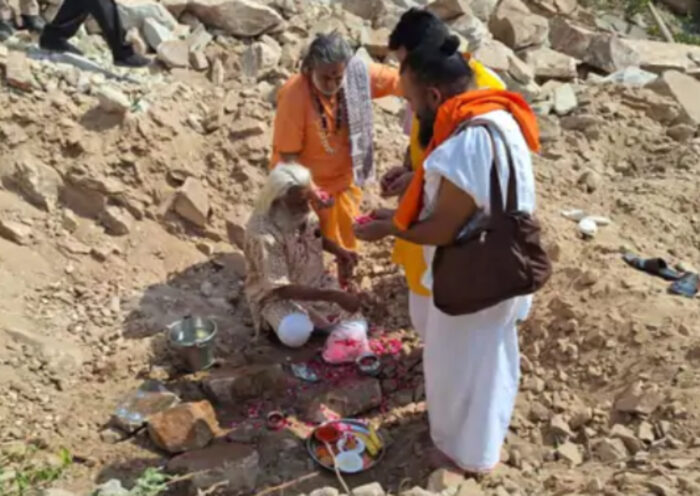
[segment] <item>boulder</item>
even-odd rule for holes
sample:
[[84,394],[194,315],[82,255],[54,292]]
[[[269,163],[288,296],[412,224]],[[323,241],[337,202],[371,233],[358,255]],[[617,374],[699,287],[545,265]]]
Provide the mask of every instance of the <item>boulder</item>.
[[133,223],[133,217],[124,209],[114,205],[110,205],[105,208],[100,220],[109,234],[117,236],[127,235],[130,231]]
[[430,476],[428,480],[427,487],[428,491],[435,493],[440,493],[446,490],[459,487],[465,480],[464,475],[448,469],[443,468],[434,471]]
[[678,15],[683,16],[687,16],[696,12],[697,12],[698,6],[696,0],[661,0],[661,3],[665,4],[671,11]]
[[229,137],[232,140],[242,140],[256,136],[260,136],[266,133],[268,129],[268,127],[263,121],[251,118],[243,118],[235,122],[230,126]]
[[167,68],[187,68],[189,65],[189,46],[185,40],[175,39],[163,42],[159,45],[157,51],[157,57]]
[[578,105],[578,103],[574,89],[570,84],[564,84],[557,87],[553,92],[554,110],[556,114],[562,116],[567,114],[574,110]]
[[213,37],[207,30],[204,25],[201,24],[195,27],[187,39],[187,43],[189,47],[190,52],[196,52],[203,51],[207,46],[213,39]]
[[131,108],[131,100],[120,90],[111,86],[103,85],[96,90],[95,95],[99,102],[99,107],[104,111],[108,113],[121,114],[126,114]]
[[5,64],[5,80],[10,87],[24,91],[31,91],[35,85],[34,77],[31,70],[31,66],[27,55],[23,52],[14,50],[10,50],[7,56]]
[[550,79],[559,79],[564,80],[577,78],[577,61],[571,56],[558,52],[546,47],[540,47],[535,49],[527,50],[524,55],[525,61],[532,69],[536,77]]
[[197,179],[189,177],[178,191],[174,204],[175,212],[186,220],[199,227],[205,227],[207,223],[210,207],[207,193],[202,183]]
[[260,457],[257,451],[249,445],[234,443],[217,444],[201,449],[182,454],[169,461],[166,467],[167,472],[178,474],[192,474],[191,485],[193,492],[207,489],[218,483],[226,483],[226,493],[234,494],[252,491],[256,486],[257,479],[261,469],[260,464]]
[[306,408],[306,419],[310,421],[320,423],[333,418],[345,418],[354,416],[380,406],[382,399],[382,393],[380,381],[372,377],[360,380],[352,381],[320,394],[311,399]]
[[199,51],[190,52],[190,66],[195,70],[200,71],[204,71],[209,68],[209,64],[208,60],[206,56],[203,52]]
[[647,85],[656,80],[658,76],[655,74],[641,69],[637,67],[630,67],[614,72],[603,79],[603,83],[613,84],[617,84],[634,87],[642,87]]
[[380,28],[378,29],[364,30],[361,39],[361,43],[371,56],[376,58],[383,59],[389,54],[388,40],[391,33],[391,30],[387,28]]
[[481,21],[487,23],[491,17],[498,4],[498,0],[471,0],[469,5],[473,14]]
[[511,57],[515,56],[512,50],[498,40],[489,40],[484,43],[476,50],[473,53],[474,58],[491,69],[500,72],[506,72],[509,70]]
[[548,39],[549,24],[546,18],[532,13],[521,0],[502,0],[490,20],[489,27],[494,37],[515,50],[541,45]]
[[212,64],[210,74],[210,81],[216,86],[222,86],[225,80],[226,76],[225,70],[222,62],[220,58],[216,58]]
[[282,49],[274,39],[268,37],[263,41],[252,43],[241,57],[240,61],[241,69],[244,75],[253,79],[257,79],[265,76],[265,74],[273,70],[277,69],[282,55]]
[[355,496],[385,496],[386,493],[380,483],[374,482],[357,487],[352,490],[352,494]]
[[464,15],[448,23],[452,31],[466,40],[468,50],[473,52],[480,47],[487,41],[494,39],[485,23],[474,15]]
[[386,6],[383,0],[342,0],[341,2],[344,9],[349,12],[365,20],[374,21],[378,20],[386,11]]
[[583,60],[591,65],[609,73],[612,73],[625,68],[640,65],[640,54],[615,35],[607,34],[598,34],[592,41],[588,49],[587,55]]
[[120,0],[117,4],[119,15],[123,28],[127,30],[134,28],[141,30],[148,19],[155,21],[170,30],[174,29],[177,25],[177,21],[164,5],[154,0]]
[[0,236],[19,245],[27,245],[31,242],[32,236],[32,231],[30,227],[20,223],[8,219],[0,218]]
[[681,106],[683,111],[684,117],[695,126],[700,125],[700,92],[700,82],[694,78],[678,71],[666,71],[662,75],[647,86],[660,94],[673,97]]
[[213,408],[208,401],[181,404],[148,417],[148,430],[151,440],[160,448],[170,453],[179,453],[204,448],[219,434],[220,428]]
[[577,26],[567,19],[563,17],[555,17],[550,22],[549,39],[552,49],[566,54],[580,60],[585,60],[588,54],[589,48],[596,33],[587,29]]
[[144,20],[142,31],[145,40],[153,50],[157,50],[161,43],[175,39],[175,36],[172,31],[153,18],[148,18]]
[[281,365],[277,364],[270,365],[254,365],[235,368],[221,368],[211,373],[203,382],[204,388],[208,396],[217,403],[223,405],[262,396],[275,394],[287,386],[287,377]]
[[508,73],[520,83],[526,85],[534,81],[535,73],[532,67],[515,55],[511,55],[509,58],[509,66]]
[[175,18],[179,18],[186,10],[190,0],[160,0],[160,2]]
[[583,464],[583,457],[580,448],[575,444],[571,442],[566,442],[557,448],[556,452],[559,458],[563,459],[570,463],[574,467]]
[[605,463],[610,463],[622,460],[628,456],[627,450],[624,443],[619,439],[603,439],[593,446],[593,451],[599,460]]
[[53,168],[46,165],[34,157],[29,155],[19,156],[15,163],[13,175],[0,178],[8,186],[16,190],[30,203],[47,211],[53,211],[58,203],[60,191],[63,185],[63,181],[59,173]]
[[438,17],[444,21],[449,21],[471,13],[469,6],[469,2],[466,0],[436,0],[427,5],[426,9],[434,13]]
[[205,24],[218,28],[233,36],[250,37],[258,36],[279,25],[283,20],[279,13],[270,7],[254,0],[192,0],[187,8]]
[[621,439],[628,451],[633,455],[644,449],[644,443],[639,438],[638,439],[630,429],[620,424],[615,424],[611,430],[610,435],[612,438]]

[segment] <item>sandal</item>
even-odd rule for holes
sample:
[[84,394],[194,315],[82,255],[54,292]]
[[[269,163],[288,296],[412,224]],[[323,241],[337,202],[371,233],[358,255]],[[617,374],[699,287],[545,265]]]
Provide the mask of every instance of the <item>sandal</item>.
[[669,288],[669,292],[672,294],[684,296],[692,299],[698,292],[698,288],[700,284],[700,275],[693,273],[686,273],[679,279],[674,282]]
[[623,256],[623,260],[629,265],[646,273],[657,276],[669,281],[677,281],[684,275],[669,267],[666,261],[661,258],[657,258],[643,259],[631,253],[627,253]]

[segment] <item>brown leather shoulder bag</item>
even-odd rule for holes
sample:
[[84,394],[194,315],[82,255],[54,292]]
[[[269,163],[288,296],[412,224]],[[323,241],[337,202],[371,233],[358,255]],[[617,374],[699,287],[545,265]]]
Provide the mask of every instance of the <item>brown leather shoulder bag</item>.
[[[540,236],[541,228],[534,216],[518,210],[515,168],[509,145],[500,130],[491,122],[480,120],[472,120],[462,124],[454,134],[460,133],[468,127],[478,126],[486,128],[490,138],[494,157],[490,175],[490,214],[486,215],[482,212],[475,214],[460,232],[453,244],[437,248],[432,264],[433,280],[433,297],[436,307],[446,314],[453,316],[475,313],[514,297],[531,294],[542,288],[550,277],[552,270],[551,262],[541,243]],[[507,202],[504,208],[499,179],[499,161],[494,133],[498,133],[504,143],[508,159],[509,177],[507,192]]]

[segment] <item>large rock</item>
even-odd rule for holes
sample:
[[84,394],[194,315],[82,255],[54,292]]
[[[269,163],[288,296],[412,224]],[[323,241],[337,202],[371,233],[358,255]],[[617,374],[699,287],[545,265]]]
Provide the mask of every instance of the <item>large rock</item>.
[[345,418],[354,416],[380,406],[382,399],[382,392],[380,382],[373,378],[352,381],[320,394],[310,401],[306,409],[306,420],[319,423],[334,418]]
[[189,47],[187,41],[178,39],[174,39],[160,43],[157,50],[157,57],[167,68],[187,68],[189,65]]
[[19,157],[15,165],[14,172],[12,176],[2,178],[4,182],[11,186],[24,196],[27,201],[38,207],[51,212],[56,206],[58,202],[59,194],[63,184],[60,174],[53,168],[42,163],[32,156]]
[[444,21],[449,21],[471,12],[469,6],[468,0],[435,0],[429,4],[426,8]]
[[489,22],[489,27],[495,38],[503,42],[510,47],[517,50],[529,47],[542,45],[548,37],[549,24],[546,18],[532,13],[521,0],[502,0]]
[[524,55],[525,61],[533,70],[536,77],[550,79],[560,79],[565,80],[577,77],[577,61],[573,57],[556,51],[546,47],[540,47],[535,49],[527,50]]
[[494,38],[485,23],[474,15],[463,15],[449,23],[449,28],[468,42],[468,50],[472,52],[478,49],[484,43]]
[[282,54],[282,49],[274,39],[268,37],[262,41],[251,44],[241,57],[240,62],[241,68],[244,75],[250,78],[257,79],[265,76],[265,74],[277,68],[279,64]]
[[149,18],[144,21],[142,30],[145,40],[153,50],[157,50],[160,45],[164,42],[172,40],[176,38],[172,31],[162,24],[153,18]]
[[125,114],[131,109],[131,102],[127,95],[119,89],[112,86],[102,85],[94,92],[99,102],[99,107],[107,113],[121,114]]
[[378,20],[386,11],[386,6],[384,0],[342,0],[342,4],[345,10],[365,20],[374,21]]
[[179,453],[204,448],[220,433],[220,428],[213,408],[207,400],[194,403],[185,403],[155,414],[148,418],[148,431],[152,441],[160,448],[170,453]]
[[473,13],[477,18],[486,23],[488,22],[497,6],[499,0],[471,0],[469,5]]
[[207,393],[217,404],[228,404],[238,401],[269,395],[273,395],[286,387],[287,383],[287,377],[281,365],[277,364],[269,365],[253,365],[237,368],[222,368],[211,373],[203,382],[204,388]]
[[610,463],[619,461],[629,456],[623,440],[615,438],[617,439],[604,439],[599,441],[593,448],[593,451],[601,462]]
[[189,0],[160,0],[160,2],[175,18],[179,18],[185,11],[189,3]]
[[253,0],[192,0],[187,9],[198,17],[203,23],[220,29],[231,35],[246,37],[254,37],[266,32],[280,24],[284,20],[275,10],[268,6]]
[[489,40],[484,43],[476,50],[473,53],[474,58],[491,69],[500,72],[506,72],[509,70],[511,57],[515,56],[512,50],[498,40]]
[[11,87],[24,91],[30,91],[35,87],[35,82],[27,55],[23,52],[12,50],[8,53],[5,65],[5,77],[7,84]]
[[700,46],[677,43],[670,43],[648,40],[623,39],[622,44],[637,53],[639,57],[639,65],[642,69],[659,74],[667,70],[677,70],[682,72],[686,72],[692,68],[697,67],[700,60]]
[[127,235],[131,230],[133,222],[133,218],[126,209],[113,205],[111,205],[106,207],[101,217],[102,224],[104,225],[108,233],[117,236]]
[[629,413],[645,415],[650,415],[659,407],[663,400],[660,394],[653,390],[645,391],[641,382],[635,382],[629,386],[616,398],[614,406],[615,410],[625,413]]
[[175,18],[164,5],[154,0],[120,0],[117,3],[121,23],[125,30],[133,28],[142,29],[146,20],[150,19],[157,22],[170,30],[174,29],[178,24]]
[[389,54],[388,40],[391,33],[391,30],[387,28],[381,28],[379,29],[363,30],[363,34],[361,38],[361,45],[365,48],[372,57],[383,59]]
[[588,53],[584,60],[591,65],[609,73],[612,73],[625,68],[639,65],[640,59],[638,52],[633,49],[617,36],[609,34],[598,34],[592,41],[589,47]]
[[189,47],[190,52],[199,52],[204,50],[207,46],[213,39],[213,37],[207,30],[204,25],[200,24],[194,29],[187,39],[187,43]]
[[580,27],[561,17],[556,17],[550,24],[549,40],[553,49],[583,61],[601,70],[612,73],[627,67],[636,66],[640,63],[639,53],[625,41],[610,33],[596,33]]
[[191,177],[185,181],[182,187],[178,190],[176,199],[174,203],[174,209],[181,217],[197,226],[202,227],[206,226],[210,207],[207,193],[201,181]]
[[634,87],[643,87],[651,83],[656,80],[658,76],[655,74],[641,69],[637,67],[630,67],[614,72],[603,79],[602,82],[607,83],[617,84]]
[[32,239],[32,231],[30,227],[18,222],[13,221],[9,219],[0,218],[0,237],[1,237],[20,245],[28,245]]
[[569,84],[564,84],[555,88],[553,94],[554,110],[557,115],[562,116],[572,112],[578,105],[578,101],[573,87]]
[[549,39],[552,49],[566,54],[583,61],[587,56],[590,45],[596,33],[587,29],[575,25],[570,21],[563,17],[555,17],[550,22]]
[[204,490],[217,484],[227,482],[226,487],[227,494],[234,494],[252,491],[256,486],[257,478],[260,472],[260,457],[257,451],[252,447],[244,444],[229,443],[227,444],[216,444],[206,448],[180,455],[169,461],[166,468],[168,472],[179,474],[192,474],[191,485],[194,490]]

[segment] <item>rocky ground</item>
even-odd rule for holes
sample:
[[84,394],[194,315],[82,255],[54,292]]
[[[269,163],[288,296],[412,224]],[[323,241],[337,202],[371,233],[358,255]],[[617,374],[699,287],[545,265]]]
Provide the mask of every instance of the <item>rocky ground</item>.
[[[51,495],[87,494],[111,479],[99,494],[146,494],[315,492],[315,496],[337,496],[335,477],[314,467],[301,440],[329,404],[338,414],[370,419],[387,441],[387,453],[378,468],[347,480],[357,496],[409,493],[415,495],[700,494],[700,307],[697,300],[668,294],[666,282],[628,267],[620,256],[627,251],[663,258],[687,271],[700,265],[700,138],[696,137],[700,120],[700,47],[654,41],[653,19],[642,9],[626,17],[569,0],[502,0],[439,0],[431,6],[468,42],[475,55],[527,96],[540,116],[544,150],[535,160],[539,210],[556,273],[537,299],[534,312],[521,331],[523,377],[517,407],[499,470],[478,484],[444,472],[431,473],[419,344],[408,323],[404,282],[389,260],[390,246],[364,247],[359,279],[363,287],[382,297],[373,312],[373,348],[384,356],[380,378],[359,377],[354,369],[324,367],[315,356],[323,341],[293,354],[267,337],[255,340],[241,286],[246,270],[240,247],[242,227],[267,169],[275,90],[295,68],[305,40],[314,32],[340,29],[368,57],[385,58],[388,31],[411,0],[304,3],[296,0],[120,0],[120,9],[136,47],[156,54],[160,67],[127,72],[113,68],[99,37],[82,32],[77,39],[89,58],[47,56],[23,32],[0,47],[0,280],[0,494],[22,494],[20,480]],[[207,373],[188,374],[165,340],[164,327],[187,314],[210,315],[217,323],[216,366]],[[399,162],[405,143],[399,125],[402,102],[389,97],[376,103],[378,165],[383,170]],[[148,418],[119,422],[114,411],[145,382],[161,392],[149,393],[147,403],[162,411]],[[583,236],[570,211],[577,209],[601,218],[594,236]],[[323,380],[310,386],[294,378],[287,365],[308,362]],[[264,417],[274,409],[288,415],[288,429],[267,431]],[[677,35],[680,24],[660,6],[661,16]],[[372,187],[367,196],[367,209],[380,204]],[[162,488],[162,472],[175,477]]]

